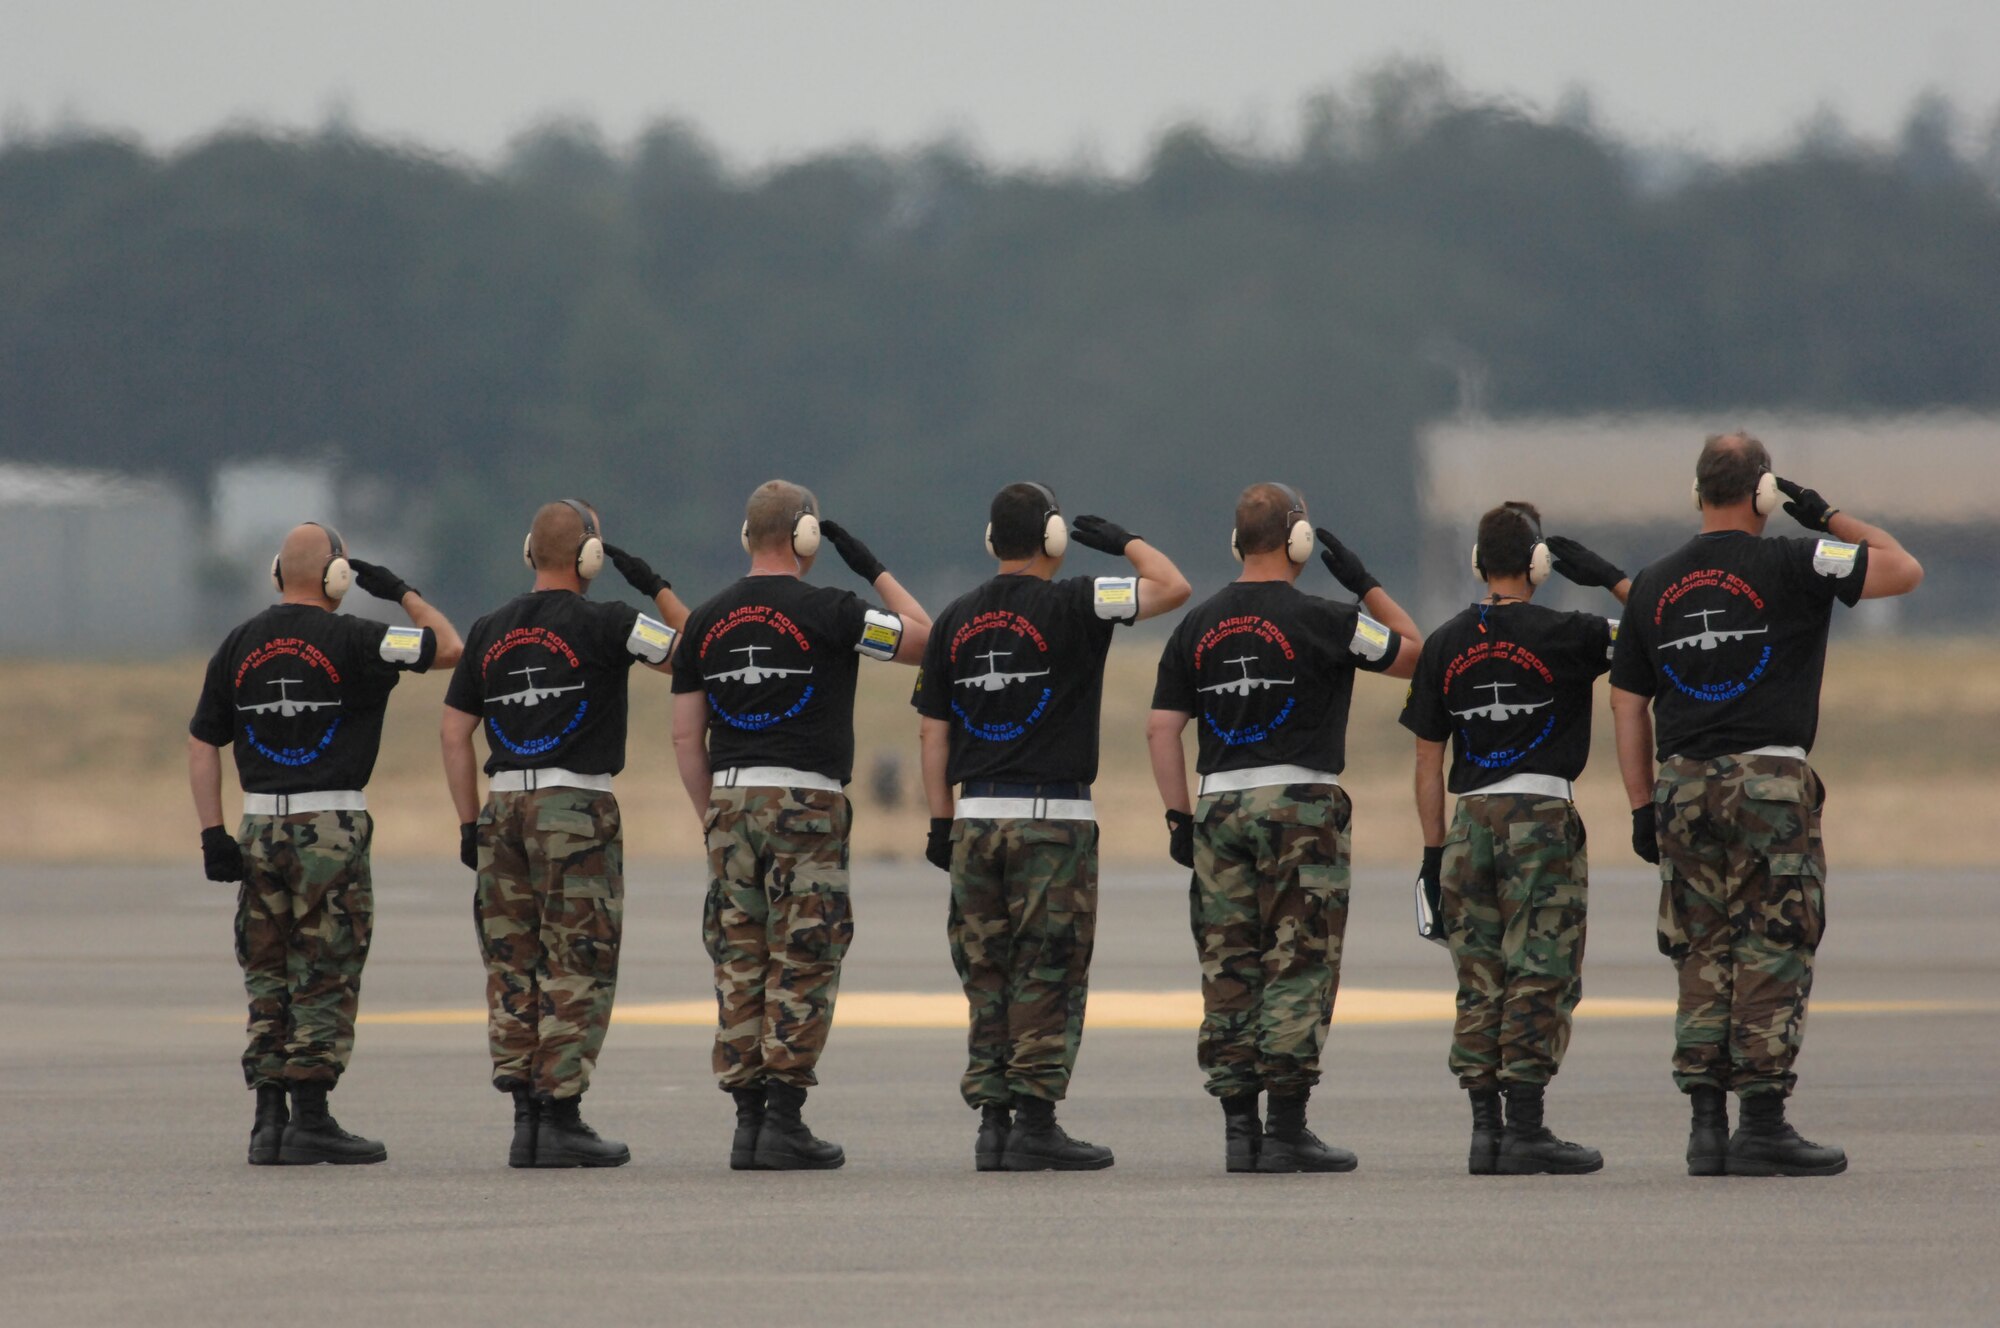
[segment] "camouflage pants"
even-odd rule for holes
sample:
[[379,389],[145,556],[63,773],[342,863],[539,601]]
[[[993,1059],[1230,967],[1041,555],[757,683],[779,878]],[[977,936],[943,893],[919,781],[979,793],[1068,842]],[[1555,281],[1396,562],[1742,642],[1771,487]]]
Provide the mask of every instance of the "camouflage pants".
[[1457,975],[1457,1013],[1448,1063],[1463,1088],[1493,1088],[1507,1083],[1544,1084],[1558,1072],[1570,1035],[1573,1011],[1580,996],[1587,899],[1587,863],[1583,823],[1568,800],[1520,793],[1460,797],[1443,849],[1441,910]]
[[237,833],[246,865],[235,923],[235,946],[248,998],[247,1045],[242,1060],[246,1083],[335,1083],[351,1057],[359,986],[372,935],[373,904],[369,857],[373,821],[367,812],[330,812],[244,816]]
[[490,794],[478,820],[478,874],[473,913],[487,973],[488,1031],[494,1086],[503,1092],[525,1087],[540,1099],[568,1098],[584,1093],[606,1035],[614,1001],[619,958],[623,900],[621,821],[613,793],[553,786],[541,790]]
[[719,1021],[711,1065],[724,1091],[769,1079],[806,1087],[817,1083],[815,1068],[830,1031],[842,960],[854,936],[847,854],[852,809],[844,794],[822,790],[743,787],[714,790],[704,829],[711,878],[703,916],[703,941],[714,966]]
[[966,818],[954,821],[948,930],[952,959],[969,1001],[968,1067],[961,1086],[965,1101],[976,1107],[1005,1104],[1013,1094],[1058,1101],[1064,1099],[1082,1037],[1096,918],[1098,826],[1094,821]]
[[1823,933],[1825,857],[1819,826],[1824,787],[1812,768],[1796,758],[1727,756],[1704,760],[1670,757],[1659,769],[1653,794],[1662,853],[1659,945],[1679,971],[1679,1001],[1675,1029],[1674,1078],[1682,1088],[1708,1084],[1744,1094],[1790,1092],[1797,1079],[1792,1067],[1800,1048],[1818,943]]
[[1350,800],[1344,791],[1319,785],[1271,786],[1204,796],[1195,807],[1195,866],[1191,892],[1191,923],[1201,965],[1204,1011],[1196,1052],[1210,1093],[1223,1098],[1261,1091],[1296,1096],[1315,1085],[1337,988],[1350,888]]

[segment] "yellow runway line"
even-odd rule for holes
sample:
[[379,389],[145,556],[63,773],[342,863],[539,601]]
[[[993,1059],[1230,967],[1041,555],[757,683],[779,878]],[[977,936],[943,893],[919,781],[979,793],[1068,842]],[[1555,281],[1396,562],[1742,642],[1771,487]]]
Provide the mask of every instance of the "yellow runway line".
[[[852,991],[839,995],[835,1023],[846,1028],[963,1030],[968,1017],[961,994]],[[1089,995],[1087,1026],[1092,1029],[1192,1031],[1201,1023],[1201,997],[1197,990],[1159,991],[1103,990]],[[1345,1026],[1452,1022],[1455,1012],[1452,992],[1402,989],[1350,988],[1339,992],[1333,1023]],[[712,999],[618,1005],[613,1022],[634,1026],[712,1027],[717,1016]],[[1812,1004],[1813,1013],[1903,1014],[1969,1012],[1994,1008],[1989,1004],[1934,1001],[1823,1001]],[[1579,1019],[1670,1018],[1677,1008],[1673,1000],[1638,998],[1586,998],[1577,1009]],[[484,1024],[487,1015],[481,1009],[455,1008],[363,1013],[359,1022],[370,1025],[435,1026]]]

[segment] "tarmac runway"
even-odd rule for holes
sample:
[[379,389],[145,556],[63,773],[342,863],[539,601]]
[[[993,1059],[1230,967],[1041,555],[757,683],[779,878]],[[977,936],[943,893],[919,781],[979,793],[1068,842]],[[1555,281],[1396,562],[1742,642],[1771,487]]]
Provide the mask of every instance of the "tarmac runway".
[[1347,1176],[1231,1177],[1222,1171],[1220,1112],[1201,1090],[1188,1018],[1196,980],[1183,877],[1112,868],[1103,885],[1091,1022],[1063,1123],[1118,1152],[1114,1170],[1080,1175],[975,1174],[970,1155],[975,1119],[957,1097],[964,1026],[944,942],[944,879],[920,864],[856,864],[858,933],[809,1122],[849,1151],[838,1173],[729,1173],[724,1162],[732,1115],[708,1073],[709,971],[697,937],[700,883],[693,866],[641,865],[630,872],[619,1010],[585,1110],[587,1120],[632,1146],[633,1164],[605,1173],[508,1171],[509,1103],[488,1086],[469,876],[453,867],[383,866],[357,1055],[333,1103],[345,1125],[388,1142],[389,1163],[363,1168],[249,1168],[243,1159],[252,1104],[239,1076],[242,994],[229,943],[233,891],[185,870],[0,868],[0,1320],[10,1324],[992,1323],[1994,1323],[2000,1311],[2000,884],[1989,873],[1835,874],[1794,1119],[1808,1136],[1847,1147],[1851,1171],[1826,1180],[1695,1180],[1684,1175],[1685,1105],[1668,1078],[1672,973],[1653,945],[1654,879],[1621,863],[1596,873],[1584,1002],[1565,1069],[1550,1093],[1550,1125],[1606,1153],[1605,1171],[1582,1178],[1469,1178],[1464,1171],[1467,1109],[1445,1068],[1451,982],[1444,952],[1412,936],[1405,877],[1357,872],[1341,997],[1311,1118],[1321,1136],[1359,1152],[1362,1168]]

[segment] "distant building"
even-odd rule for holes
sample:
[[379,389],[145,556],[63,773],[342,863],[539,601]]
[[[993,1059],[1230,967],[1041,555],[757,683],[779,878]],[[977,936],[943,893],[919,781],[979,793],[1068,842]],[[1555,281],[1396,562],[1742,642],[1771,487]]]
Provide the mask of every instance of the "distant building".
[[[1994,631],[2000,622],[2000,417],[1955,412],[1883,417],[1792,415],[1752,411],[1707,414],[1451,420],[1425,427],[1418,438],[1419,621],[1436,624],[1479,593],[1469,560],[1479,515],[1500,501],[1519,498],[1537,503],[1549,532],[1575,536],[1633,571],[1688,538],[1699,526],[1690,488],[1697,451],[1708,434],[1742,428],[1764,440],[1779,471],[1894,532],[1926,566],[1926,584],[1907,600],[1871,602],[1856,619],[1863,626],[1908,625],[1930,631]],[[1561,606],[1602,605],[1602,597],[1561,584],[1550,599]],[[1782,511],[1773,518],[1772,532],[1798,531]]]
[[191,504],[173,485],[98,472],[0,462],[0,655],[152,657],[188,649],[200,624],[199,544]]

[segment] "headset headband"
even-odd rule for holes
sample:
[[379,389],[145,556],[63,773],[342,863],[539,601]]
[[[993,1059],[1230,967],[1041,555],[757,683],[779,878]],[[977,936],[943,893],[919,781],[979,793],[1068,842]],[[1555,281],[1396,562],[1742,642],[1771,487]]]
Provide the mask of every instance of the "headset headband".
[[577,500],[568,498],[558,500],[576,512],[582,522],[584,538],[596,538],[598,534],[595,518],[588,506]]

